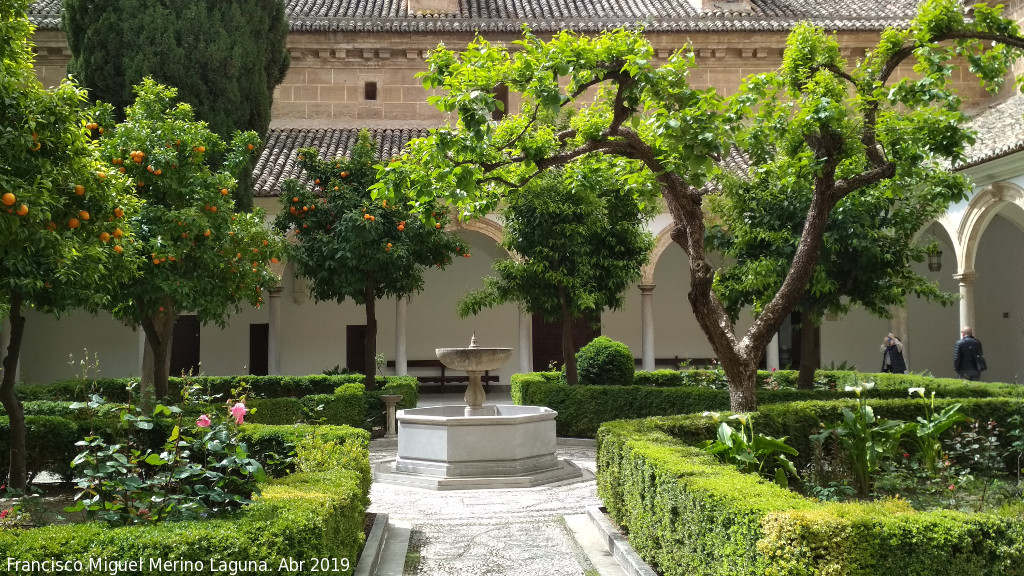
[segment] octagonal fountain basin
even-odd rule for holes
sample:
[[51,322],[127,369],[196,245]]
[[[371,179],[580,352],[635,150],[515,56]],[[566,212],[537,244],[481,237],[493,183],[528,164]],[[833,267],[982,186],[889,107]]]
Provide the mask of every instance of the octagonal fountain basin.
[[482,406],[482,415],[464,416],[464,407],[455,405],[401,410],[398,414],[398,452],[396,460],[379,463],[374,475],[376,481],[438,489],[470,489],[528,487],[582,478],[582,470],[570,462],[556,458],[555,411],[545,407],[505,405]]

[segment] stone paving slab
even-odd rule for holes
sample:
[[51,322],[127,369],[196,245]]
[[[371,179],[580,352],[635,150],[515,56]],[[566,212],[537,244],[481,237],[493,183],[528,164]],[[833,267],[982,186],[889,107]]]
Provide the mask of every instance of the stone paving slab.
[[[590,475],[588,480],[556,486],[518,489],[438,492],[403,486],[375,483],[371,491],[371,512],[386,513],[394,520],[407,522],[411,526],[410,561],[406,567],[405,576],[583,576],[597,573],[566,525],[563,516],[585,514],[588,506],[599,505],[595,482]],[[582,468],[595,472],[595,449],[591,446],[559,446],[557,456],[571,460]],[[396,441],[383,440],[370,443],[371,463],[395,458]]]

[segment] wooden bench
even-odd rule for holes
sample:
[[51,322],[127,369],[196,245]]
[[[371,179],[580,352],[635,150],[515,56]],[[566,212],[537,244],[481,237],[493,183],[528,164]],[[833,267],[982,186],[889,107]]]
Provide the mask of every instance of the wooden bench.
[[[655,370],[662,369],[679,370],[682,362],[687,361],[687,368],[696,369],[710,369],[718,360],[714,358],[681,358],[677,356],[672,358],[655,358]],[[638,368],[641,367],[643,362],[641,358],[635,358],[635,364]]]
[[[469,380],[468,374],[463,372],[459,372],[454,375],[447,374],[447,367],[435,358],[431,360],[407,360],[406,365],[408,369],[432,369],[437,371],[439,375],[428,374],[428,375],[410,375],[416,377],[421,384],[439,384],[440,388],[439,392],[444,392],[444,385],[447,383],[464,383],[468,384]],[[489,384],[493,382],[496,383],[500,380],[498,375],[491,375],[488,370],[481,377],[481,382],[484,384],[485,390],[489,391]],[[395,361],[389,360],[386,365],[390,368],[395,368]],[[421,388],[421,392],[428,391]]]

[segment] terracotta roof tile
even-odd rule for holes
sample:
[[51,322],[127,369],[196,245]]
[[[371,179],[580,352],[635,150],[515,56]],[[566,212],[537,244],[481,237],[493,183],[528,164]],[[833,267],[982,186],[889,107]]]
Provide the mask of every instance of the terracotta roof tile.
[[[455,33],[460,32],[517,32],[524,22],[540,33],[566,29],[590,32],[640,24],[650,31],[696,31],[789,30],[799,21],[808,20],[832,30],[880,30],[887,26],[905,24],[914,14],[918,0],[752,0],[752,13],[698,12],[687,0],[460,0],[460,13],[456,15],[409,16],[406,0],[285,0],[292,31],[403,32]],[[58,29],[60,24],[60,0],[36,0],[29,8],[30,19],[41,28]]]
[[[297,165],[297,149],[307,147],[316,147],[322,157],[331,158],[346,155],[358,138],[359,129],[352,128],[340,129],[272,129],[268,134],[265,147],[253,170],[254,180],[254,195],[258,197],[274,197],[279,196],[281,181],[291,178],[300,178],[303,172]],[[427,129],[372,129],[368,130],[378,145],[377,150],[379,158],[388,158],[399,153],[410,139],[427,136]]]

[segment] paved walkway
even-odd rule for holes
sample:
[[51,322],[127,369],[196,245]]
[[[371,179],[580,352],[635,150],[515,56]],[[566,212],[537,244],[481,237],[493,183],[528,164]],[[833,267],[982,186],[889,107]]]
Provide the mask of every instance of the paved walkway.
[[[592,576],[599,573],[575,539],[563,516],[584,514],[586,507],[600,504],[592,474],[588,480],[546,487],[506,490],[435,491],[378,483],[372,486],[370,512],[388,513],[392,524],[407,524],[411,530],[408,553],[402,573],[406,576],[532,576]],[[569,459],[593,474],[595,466],[595,450],[591,447],[559,445],[558,456]],[[395,458],[396,441],[371,442],[371,462]],[[461,395],[421,395],[419,406],[462,403]],[[496,395],[486,403],[511,403],[510,398]]]

